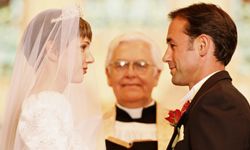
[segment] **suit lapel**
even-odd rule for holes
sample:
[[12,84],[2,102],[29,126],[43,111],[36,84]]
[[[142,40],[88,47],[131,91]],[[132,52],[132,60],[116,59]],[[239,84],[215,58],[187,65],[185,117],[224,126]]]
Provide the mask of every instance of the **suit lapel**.
[[200,89],[195,96],[192,101],[189,108],[188,107],[187,113],[189,113],[197,104],[200,98],[201,97],[206,94],[208,90],[212,87],[218,82],[221,80],[232,80],[230,76],[227,71],[221,71],[216,73],[212,76],[202,85]]
[[207,80],[201,87],[191,102],[190,106],[189,107],[186,111],[181,117],[178,123],[177,122],[177,127],[175,127],[174,132],[169,143],[167,147],[167,150],[172,150],[172,145],[175,139],[178,134],[178,128],[182,127],[180,126],[183,125],[184,125],[188,119],[188,117],[190,113],[190,111],[192,111],[198,103],[200,98],[201,97],[214,85],[219,81],[222,80],[232,80],[230,76],[227,71],[221,71],[216,73]]

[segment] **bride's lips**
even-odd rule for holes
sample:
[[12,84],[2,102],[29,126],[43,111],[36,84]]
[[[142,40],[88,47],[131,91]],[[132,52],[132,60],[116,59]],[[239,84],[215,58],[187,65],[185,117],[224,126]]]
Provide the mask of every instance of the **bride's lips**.
[[87,69],[89,68],[83,68],[83,72],[84,74],[87,73]]

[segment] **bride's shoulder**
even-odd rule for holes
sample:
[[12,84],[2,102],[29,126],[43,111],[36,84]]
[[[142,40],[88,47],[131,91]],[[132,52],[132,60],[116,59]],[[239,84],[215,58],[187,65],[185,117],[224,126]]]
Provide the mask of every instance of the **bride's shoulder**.
[[68,100],[61,94],[57,92],[49,91],[46,91],[42,92],[32,95],[25,99],[22,105],[21,112],[21,117],[25,117],[25,116],[31,119],[32,120],[31,118],[37,118],[37,116],[40,116],[42,118],[59,118],[63,120],[71,120],[72,116],[72,109],[70,104]]
[[22,109],[30,108],[30,107],[34,108],[39,107],[46,107],[47,109],[51,108],[51,109],[55,108],[59,108],[61,109],[65,107],[69,107],[69,103],[65,96],[60,93],[52,91],[44,91],[39,93],[31,95],[24,100],[23,104]]
[[69,103],[63,95],[57,92],[45,91],[46,92],[41,92],[30,96],[24,101],[21,112],[18,125],[18,132],[22,140],[29,149],[66,149],[71,144],[69,144],[73,128],[73,118],[71,108]]

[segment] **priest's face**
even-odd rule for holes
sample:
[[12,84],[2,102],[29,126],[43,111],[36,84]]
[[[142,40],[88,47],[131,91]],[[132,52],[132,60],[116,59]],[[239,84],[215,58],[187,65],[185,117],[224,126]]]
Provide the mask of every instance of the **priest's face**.
[[159,71],[153,62],[152,56],[149,45],[143,41],[137,41],[133,41],[121,42],[114,50],[112,58],[110,63],[106,69],[107,76],[109,85],[112,87],[118,103],[124,107],[133,108],[142,107],[148,105],[152,101],[151,94],[153,89],[157,84],[160,74],[160,69]]

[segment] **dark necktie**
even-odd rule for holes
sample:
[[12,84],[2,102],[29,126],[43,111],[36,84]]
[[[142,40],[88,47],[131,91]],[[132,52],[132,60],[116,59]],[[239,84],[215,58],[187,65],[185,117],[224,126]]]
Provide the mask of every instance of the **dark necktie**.
[[125,111],[116,106],[116,119],[117,121],[126,122],[132,122],[149,123],[156,123],[156,102],[155,104],[149,107],[145,108],[143,108],[142,113],[142,117],[140,118],[135,119],[131,118],[131,116]]

